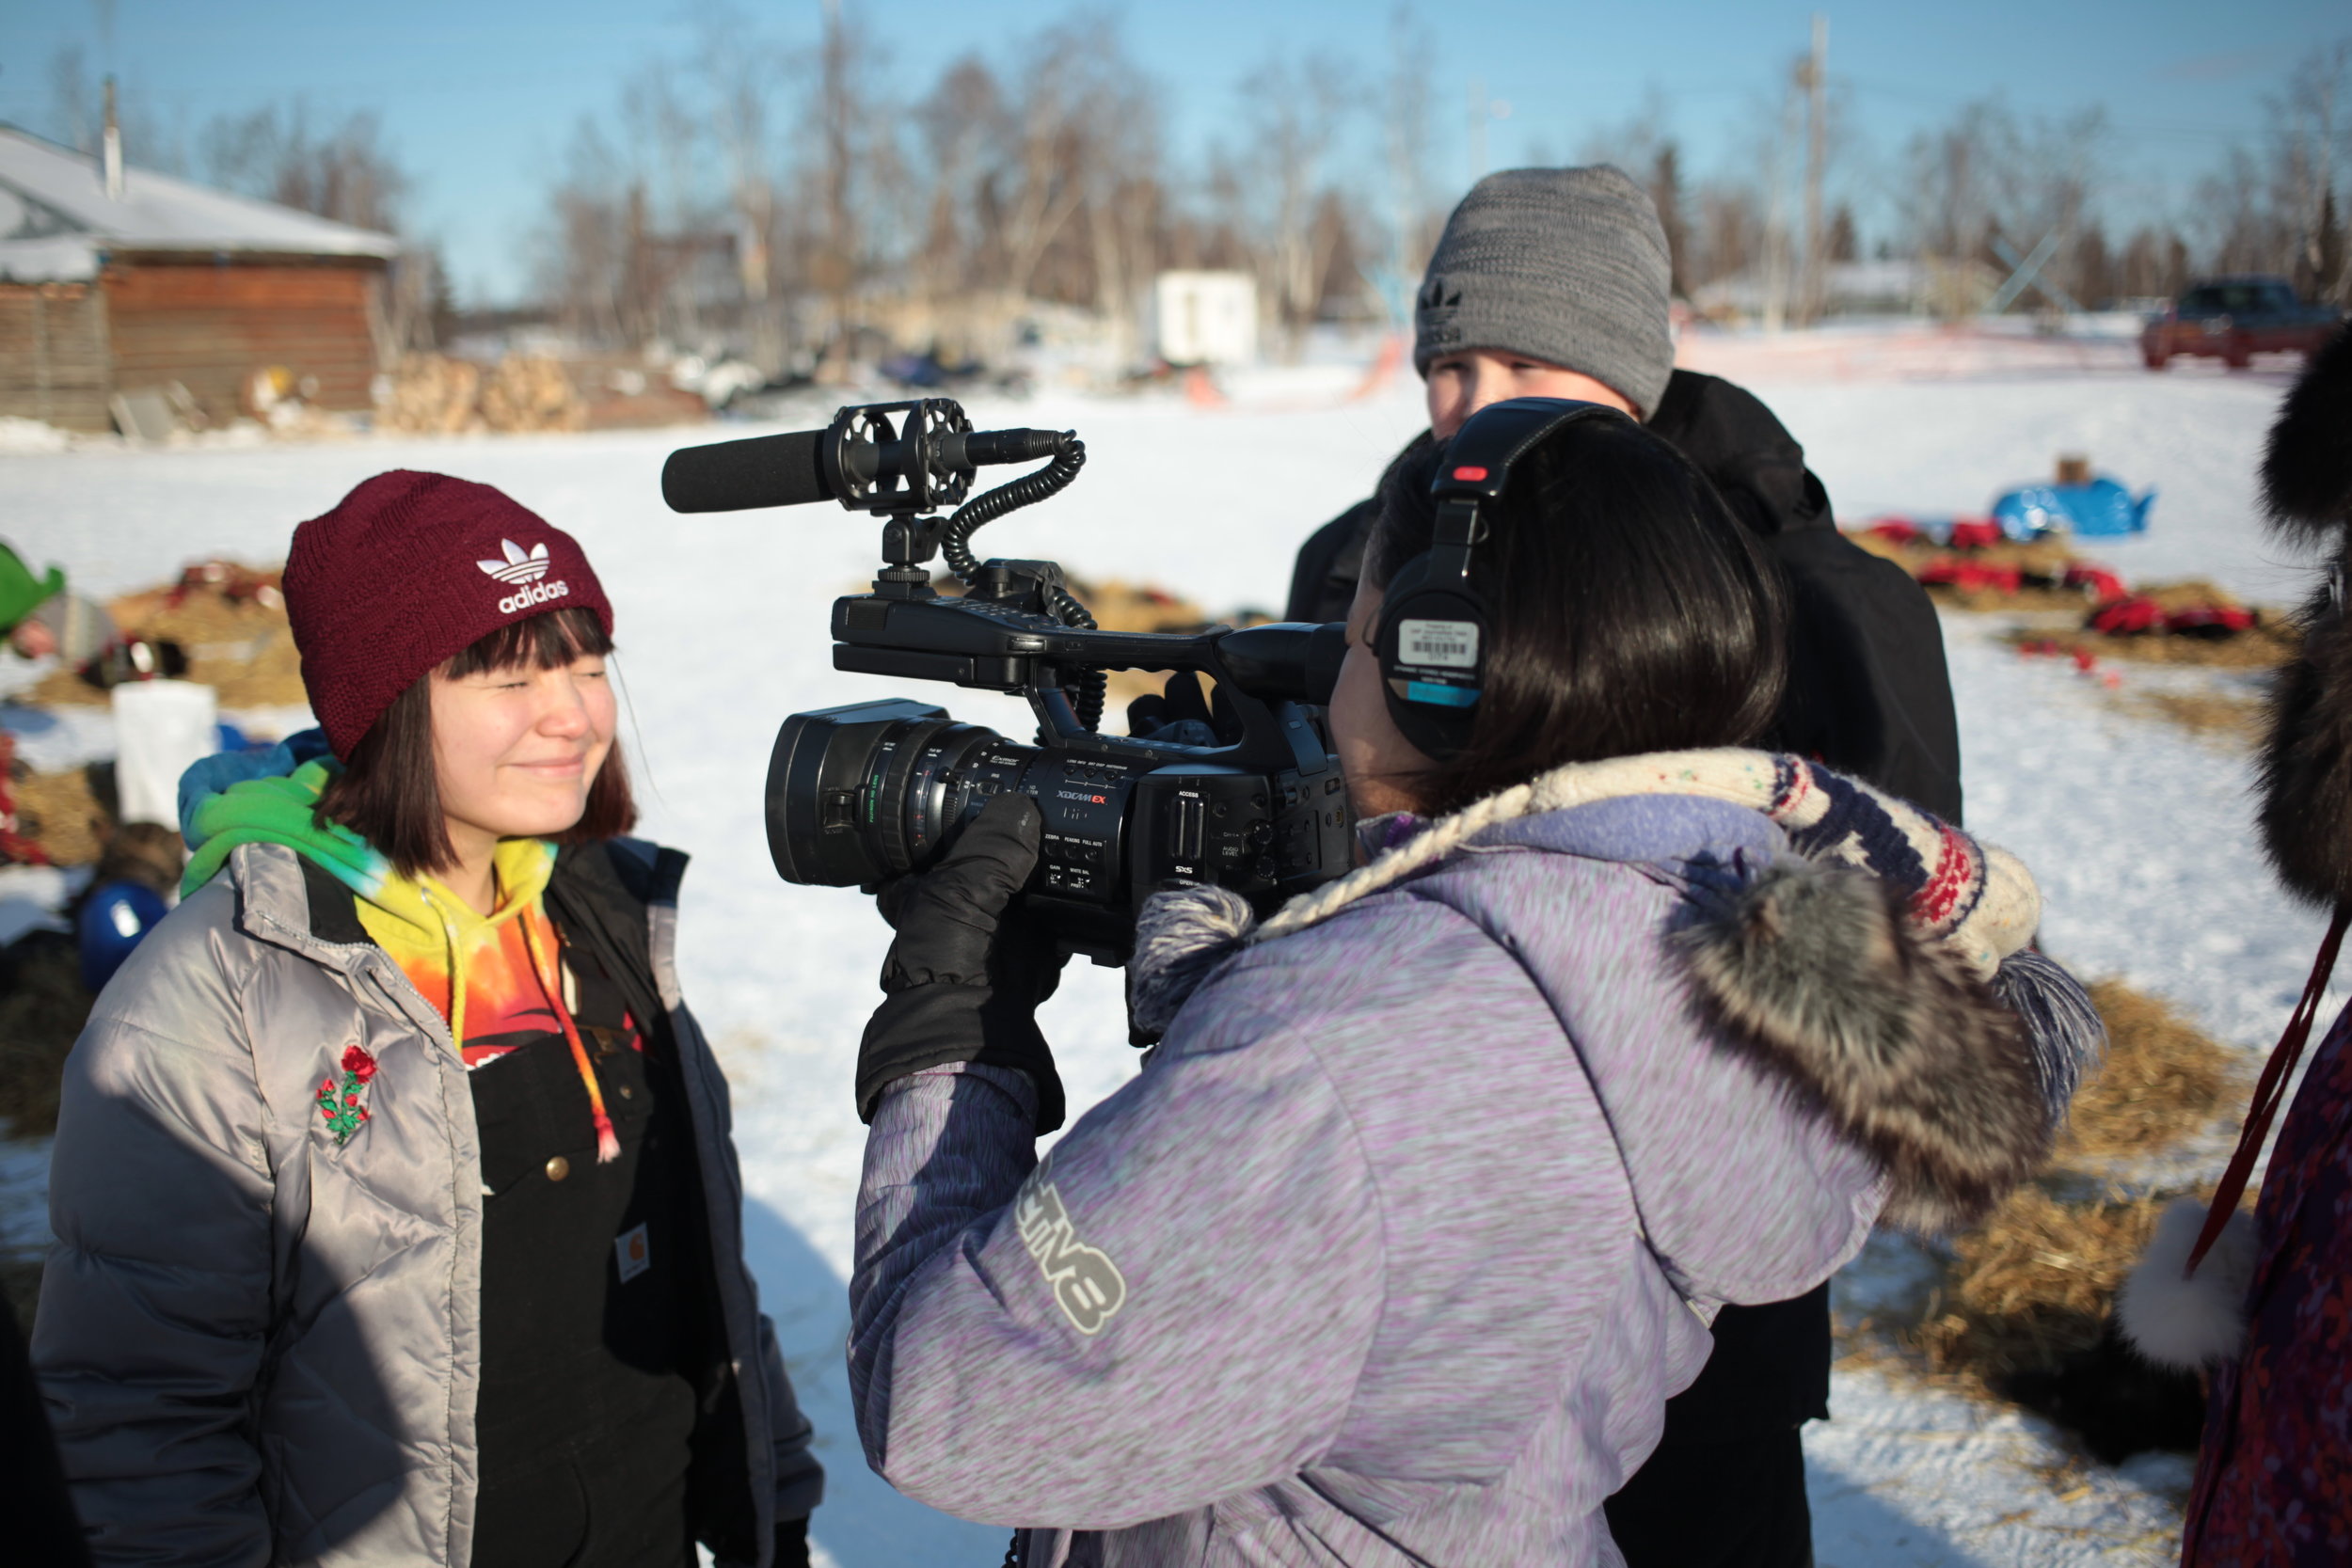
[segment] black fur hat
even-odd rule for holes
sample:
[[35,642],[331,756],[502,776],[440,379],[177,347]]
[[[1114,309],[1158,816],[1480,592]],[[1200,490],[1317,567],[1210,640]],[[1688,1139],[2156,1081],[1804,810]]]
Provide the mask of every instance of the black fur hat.
[[2286,399],[2269,435],[2263,468],[2265,503],[2273,531],[2290,544],[2333,550],[2330,579],[2302,610],[2303,649],[2280,670],[2271,701],[2269,730],[2263,755],[2261,824],[2267,852],[2288,887],[2322,905],[2352,902],[2352,622],[2344,601],[2352,578],[2352,326],[2346,326],[2314,356]]
[[2328,535],[2352,519],[2352,325],[2340,330],[2308,363],[2305,372],[2284,401],[2268,437],[2263,471],[2266,505],[2275,531],[2294,540],[2316,545],[2329,543]]

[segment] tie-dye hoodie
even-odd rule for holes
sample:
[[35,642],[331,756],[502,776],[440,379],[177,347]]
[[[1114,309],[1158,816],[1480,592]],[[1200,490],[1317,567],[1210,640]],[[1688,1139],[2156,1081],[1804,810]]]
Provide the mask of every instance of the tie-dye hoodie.
[[590,1098],[601,1163],[616,1157],[620,1148],[566,998],[557,935],[544,910],[543,896],[557,853],[552,842],[523,838],[501,840],[494,853],[498,906],[485,917],[432,877],[401,878],[382,853],[352,830],[315,815],[319,795],[338,766],[331,757],[315,757],[279,774],[243,778],[215,789],[193,770],[182,788],[183,830],[192,852],[183,881],[183,896],[210,880],[239,843],[285,844],[330,873],[356,894],[359,923],[445,1021],[469,1069],[478,1068],[546,1033],[564,1037]]

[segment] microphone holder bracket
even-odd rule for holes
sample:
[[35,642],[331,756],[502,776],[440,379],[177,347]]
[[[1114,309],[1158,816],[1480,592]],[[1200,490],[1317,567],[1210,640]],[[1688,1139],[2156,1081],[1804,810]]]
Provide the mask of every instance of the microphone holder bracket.
[[874,593],[886,597],[921,598],[936,596],[930,571],[923,565],[935,556],[947,519],[938,515],[919,515],[907,512],[887,513],[882,531],[882,552],[884,562],[874,580]]
[[[946,450],[948,436],[970,434],[972,426],[960,404],[951,399],[934,398],[842,407],[829,424],[819,455],[825,477],[842,507],[893,519],[885,529],[884,560],[900,562],[892,552],[891,531],[914,515],[959,504],[969,493],[976,469],[963,458],[961,442],[955,442],[953,459]],[[927,560],[931,550],[926,547],[910,561]]]

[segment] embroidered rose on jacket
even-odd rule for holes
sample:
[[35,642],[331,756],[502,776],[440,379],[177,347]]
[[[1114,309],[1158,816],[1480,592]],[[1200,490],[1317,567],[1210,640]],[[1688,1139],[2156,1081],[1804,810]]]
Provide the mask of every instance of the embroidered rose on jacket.
[[320,1084],[314,1101],[340,1148],[372,1117],[365,1101],[378,1064],[372,1054],[356,1043],[347,1047],[340,1061],[341,1076],[330,1075]]

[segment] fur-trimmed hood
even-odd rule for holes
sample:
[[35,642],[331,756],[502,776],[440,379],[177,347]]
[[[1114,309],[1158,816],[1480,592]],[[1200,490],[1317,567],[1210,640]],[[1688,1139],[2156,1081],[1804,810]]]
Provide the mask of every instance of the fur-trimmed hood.
[[2265,499],[2272,531],[2283,544],[2325,552],[2331,573],[2300,612],[2304,646],[2282,669],[2273,690],[2262,766],[2261,823],[2266,852],[2288,888],[2323,906],[2352,900],[2352,618],[2345,613],[2346,584],[2352,582],[2352,326],[2346,326],[2315,356],[2282,404],[2269,436],[2263,469]]
[[[1711,1035],[1769,1069],[1873,1157],[1889,1177],[1888,1219],[1931,1232],[1967,1223],[2039,1165],[2081,1071],[2104,1045],[2097,1016],[2074,980],[2029,948],[2041,908],[2031,878],[2015,859],[1816,765],[1760,752],[1711,751],[1567,767],[1421,830],[1362,868],[1259,924],[1239,896],[1213,886],[1170,890],[1146,905],[1129,974],[1130,1006],[1139,1036],[1157,1038],[1211,974],[1240,950],[1324,924],[1379,897],[1432,895],[1431,880],[1481,856],[1529,850],[1626,863],[1680,895],[1660,938]],[[1535,972],[1542,933],[1494,921],[1489,933]]]

